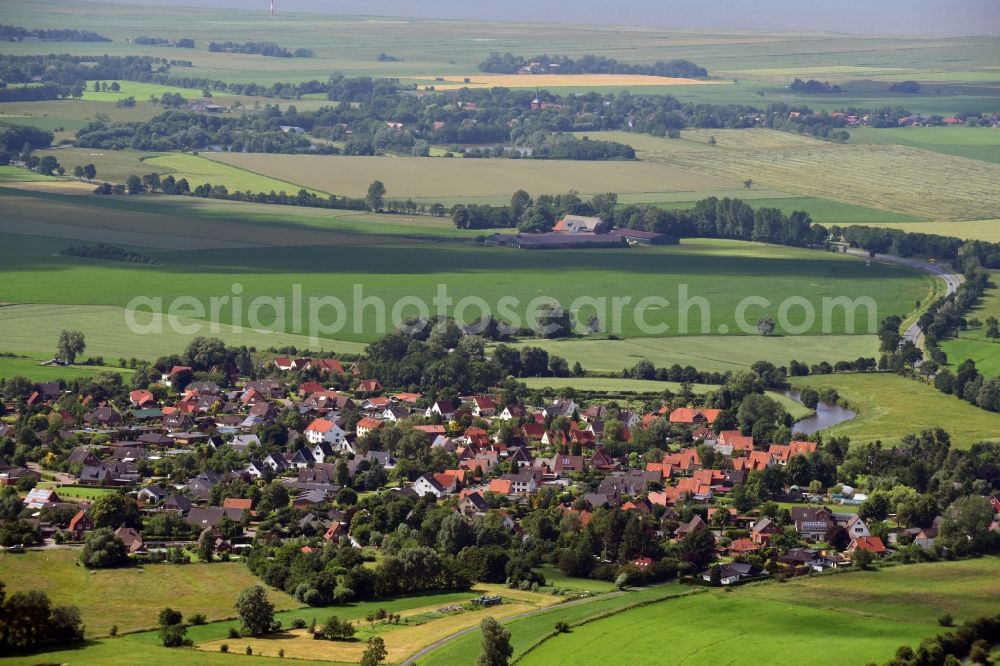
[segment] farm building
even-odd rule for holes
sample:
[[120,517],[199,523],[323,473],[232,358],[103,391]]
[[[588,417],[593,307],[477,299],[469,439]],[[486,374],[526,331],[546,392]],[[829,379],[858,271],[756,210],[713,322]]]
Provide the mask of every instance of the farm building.
[[554,232],[531,234],[494,234],[483,239],[484,244],[491,246],[502,246],[520,249],[551,249],[589,247],[621,247],[629,245],[675,245],[679,243],[678,238],[652,232],[632,230],[616,230],[602,234],[583,232],[574,232],[566,233]]
[[566,215],[554,225],[553,231],[557,233],[568,234],[593,233],[597,233],[603,222],[600,217],[594,217],[574,215]]

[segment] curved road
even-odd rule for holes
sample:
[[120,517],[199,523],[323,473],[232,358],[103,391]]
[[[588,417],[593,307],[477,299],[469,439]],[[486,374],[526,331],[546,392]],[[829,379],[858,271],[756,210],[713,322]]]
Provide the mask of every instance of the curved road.
[[[953,294],[964,280],[962,276],[953,272],[950,266],[932,264],[918,260],[883,254],[877,254],[870,258],[868,252],[855,248],[849,248],[846,253],[851,255],[904,266],[927,273],[940,278],[946,283],[947,295]],[[911,342],[919,348],[924,335],[915,321],[906,330],[903,334],[903,339]]]

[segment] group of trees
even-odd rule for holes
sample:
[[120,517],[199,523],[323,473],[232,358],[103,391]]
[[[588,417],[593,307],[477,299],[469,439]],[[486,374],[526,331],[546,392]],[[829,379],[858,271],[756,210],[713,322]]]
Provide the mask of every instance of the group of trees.
[[46,593],[39,591],[17,592],[7,597],[4,583],[0,580],[0,648],[6,651],[25,650],[35,650],[46,647],[67,645],[83,642],[84,630],[78,608],[74,606],[54,606]]
[[483,72],[514,74],[526,68],[534,73],[561,74],[624,74],[656,76],[678,78],[695,78],[708,76],[708,70],[687,60],[679,59],[659,61],[649,65],[622,63],[614,59],[590,54],[586,54],[575,59],[561,55],[539,55],[529,58],[521,57],[509,52],[503,53],[493,52],[477,67]]
[[[985,665],[991,663],[991,650],[1000,640],[1000,616],[977,618],[967,621],[960,627],[923,640],[917,647],[902,646],[897,650],[894,658],[886,662],[885,666],[923,666],[933,664],[941,664],[945,666],[956,666],[962,664],[974,664]],[[952,622],[939,620],[943,626],[952,626]]]
[[789,89],[794,92],[809,94],[822,93],[838,93],[844,90],[838,85],[832,85],[828,82],[821,82],[815,79],[810,79],[806,81],[797,78],[789,85]]
[[266,56],[288,58],[294,57],[303,58],[312,58],[316,56],[310,49],[300,48],[290,50],[272,42],[258,42],[250,41],[243,43],[237,43],[230,41],[224,42],[210,42],[208,48],[209,52],[227,52],[232,53],[255,54]]
[[60,251],[60,255],[91,258],[129,263],[148,264],[157,264],[156,260],[149,256],[118,246],[99,243],[95,245],[87,245],[71,246]]
[[882,253],[905,257],[923,257],[950,263],[960,271],[965,272],[971,269],[980,267],[990,269],[1000,268],[1000,243],[977,240],[965,240],[954,237],[891,229],[874,228],[863,225],[853,225],[848,227],[833,226],[830,230],[831,234],[842,239],[852,247],[861,248],[873,254]]
[[44,41],[73,42],[112,42],[110,38],[100,35],[95,32],[75,29],[28,29],[20,26],[6,25],[0,25],[0,41],[9,41],[13,42],[22,41],[27,38],[32,38]]
[[183,38],[175,40],[165,38],[141,36],[132,39],[133,43],[138,45],[167,46],[178,48],[194,48],[195,46],[193,39],[187,38]]
[[594,195],[589,201],[582,200],[574,191],[561,195],[540,195],[534,198],[523,189],[513,193],[509,206],[494,206],[471,204],[457,204],[451,210],[451,216],[457,228],[477,229],[486,228],[507,228],[516,227],[519,231],[536,233],[550,231],[560,217],[568,214],[600,217],[604,224],[596,231],[603,232],[609,231],[615,217],[615,209],[617,205],[617,194],[607,193]]

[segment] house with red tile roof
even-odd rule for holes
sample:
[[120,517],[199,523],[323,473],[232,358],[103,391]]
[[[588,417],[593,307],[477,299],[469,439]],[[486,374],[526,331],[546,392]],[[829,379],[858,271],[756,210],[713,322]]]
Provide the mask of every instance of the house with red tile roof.
[[129,399],[131,404],[136,407],[144,407],[157,404],[155,398],[151,392],[147,390],[135,390],[129,393]]
[[845,552],[846,555],[849,556],[859,549],[868,551],[878,556],[884,556],[888,551],[880,537],[873,536],[867,537],[860,537],[852,540]]
[[724,446],[731,446],[734,451],[740,451],[749,452],[753,451],[754,444],[752,436],[745,436],[738,430],[724,430],[719,433],[717,440],[717,445]]
[[370,417],[364,417],[357,422],[356,427],[356,432],[358,437],[362,437],[375,430],[379,429],[384,426],[384,422],[380,420]]
[[677,408],[670,412],[668,419],[671,423],[686,424],[690,425],[699,424],[713,424],[721,411],[720,409],[694,408],[683,407]]
[[502,495],[507,495],[511,494],[512,481],[505,479],[495,479],[491,480],[487,489],[490,492]]

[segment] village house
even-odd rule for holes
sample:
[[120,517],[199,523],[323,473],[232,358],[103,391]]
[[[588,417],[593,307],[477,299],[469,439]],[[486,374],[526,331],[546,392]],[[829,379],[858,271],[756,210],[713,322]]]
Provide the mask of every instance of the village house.
[[345,437],[346,433],[337,423],[331,420],[323,418],[316,418],[305,429],[303,433],[308,443],[313,444],[327,443],[338,447]]

